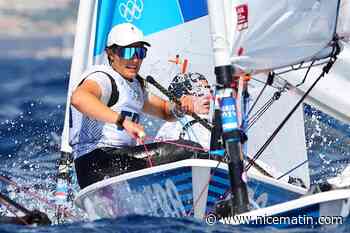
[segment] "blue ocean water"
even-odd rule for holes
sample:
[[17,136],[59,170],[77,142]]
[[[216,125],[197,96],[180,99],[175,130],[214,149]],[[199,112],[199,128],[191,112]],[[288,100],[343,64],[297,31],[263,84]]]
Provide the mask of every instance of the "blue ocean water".
[[[8,178],[24,189],[14,188],[2,180],[0,182],[0,190],[13,198],[30,209],[36,208],[46,212],[50,217],[54,218],[54,197],[57,169],[57,160],[60,155],[60,135],[62,131],[69,72],[71,60],[65,59],[47,59],[43,60],[31,59],[17,59],[0,59],[0,69],[2,73],[1,91],[3,96],[0,100],[1,109],[0,114],[0,175]],[[92,232],[252,232],[325,232],[331,230],[337,232],[350,232],[350,221],[346,222],[340,226],[324,226],[319,228],[299,227],[291,229],[277,229],[270,227],[259,228],[243,227],[236,227],[225,225],[208,226],[205,222],[189,219],[158,218],[146,216],[130,216],[124,218],[109,220],[102,220],[94,222],[71,220],[75,223],[68,222],[65,224],[46,227],[31,227],[7,225],[0,225],[0,232],[67,232],[78,233],[87,231]],[[305,105],[305,122],[312,184],[322,182],[326,177],[333,176],[340,172],[350,160],[350,126],[341,123],[309,106]],[[67,203],[67,208],[74,214],[82,215],[71,203]],[[0,213],[7,212],[1,206]]]

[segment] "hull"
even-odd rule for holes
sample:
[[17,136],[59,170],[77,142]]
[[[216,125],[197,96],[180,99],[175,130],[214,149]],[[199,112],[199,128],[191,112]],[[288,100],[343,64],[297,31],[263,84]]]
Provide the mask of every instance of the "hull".
[[[229,186],[228,169],[226,164],[211,160],[194,159],[190,159],[173,163],[145,169],[138,171],[107,179],[87,187],[81,191],[76,199],[76,204],[87,212],[90,219],[111,218],[133,214],[137,214],[164,217],[178,217],[191,216],[202,219],[213,211],[214,205],[217,201],[224,199],[229,190]],[[249,178],[248,185],[249,196],[253,208],[262,208],[290,201],[299,198],[306,193],[305,189],[290,185],[264,176],[251,169],[253,171],[248,174]]]
[[259,209],[243,214],[239,215],[234,218],[229,218],[221,219],[220,222],[234,225],[247,224],[250,226],[256,226],[273,225],[280,228],[289,227],[303,226],[307,225],[312,226],[317,226],[333,224],[342,224],[349,215],[350,189],[344,189],[340,190],[329,191],[302,197],[298,199],[264,208]]
[[[115,218],[133,214],[163,217],[184,217],[188,216],[204,220],[213,213],[214,204],[218,201],[224,199],[229,189],[228,169],[226,164],[211,160],[191,159],[145,169],[104,180],[87,187],[80,192],[75,201],[76,205],[85,210],[91,220],[106,218]],[[306,190],[262,175],[252,169],[248,176],[248,191],[252,210],[246,213],[229,218],[215,219],[215,221],[232,224],[247,224],[251,226],[272,225],[279,227],[287,227],[299,225],[320,225],[319,220],[321,216],[326,216],[323,221],[329,223],[341,223],[344,217],[348,217],[350,205],[350,190],[346,189],[330,191],[306,196]]]

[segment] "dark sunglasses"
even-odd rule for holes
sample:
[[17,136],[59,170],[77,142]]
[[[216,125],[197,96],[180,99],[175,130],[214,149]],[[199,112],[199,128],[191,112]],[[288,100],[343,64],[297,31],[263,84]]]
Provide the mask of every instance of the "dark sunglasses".
[[120,57],[126,60],[130,60],[134,58],[135,55],[138,59],[143,59],[146,57],[147,53],[147,48],[143,47],[119,47],[117,48],[116,48],[112,51],[115,53]]

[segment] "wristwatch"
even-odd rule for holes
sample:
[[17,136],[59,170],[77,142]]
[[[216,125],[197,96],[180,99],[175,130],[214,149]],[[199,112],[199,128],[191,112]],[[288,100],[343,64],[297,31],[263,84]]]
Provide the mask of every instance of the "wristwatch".
[[124,129],[123,124],[125,120],[125,116],[123,114],[119,113],[118,116],[118,117],[115,123],[118,127],[119,128]]

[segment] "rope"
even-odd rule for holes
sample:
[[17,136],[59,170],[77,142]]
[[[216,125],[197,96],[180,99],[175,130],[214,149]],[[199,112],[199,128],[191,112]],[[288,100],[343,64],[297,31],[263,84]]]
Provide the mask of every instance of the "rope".
[[276,179],[278,180],[289,174],[298,168],[302,166],[309,161],[307,160],[306,160],[301,163],[297,165],[283,174]]
[[301,86],[305,82],[309,72],[311,69],[311,68],[315,62],[315,61],[314,59],[308,68],[304,76],[304,77],[300,83],[295,86],[297,87]]
[[185,124],[180,117],[179,119],[178,119],[180,123],[182,126],[182,132],[180,134],[180,138],[183,138],[187,132],[188,138],[191,138],[191,132],[193,136],[198,143],[199,141],[199,139],[197,135],[194,131],[192,127],[192,125],[199,121],[195,120],[192,120],[188,122]]
[[153,164],[151,159],[151,155],[145,143],[143,141],[143,144],[145,151],[147,155],[147,159],[149,164],[149,167],[153,167]]
[[264,84],[263,88],[261,90],[258,95],[256,99],[253,103],[250,109],[249,110],[247,115],[249,116],[257,103],[261,97],[263,93],[268,85],[269,82],[267,80]]
[[276,91],[273,96],[272,96],[270,100],[269,100],[253,115],[248,121],[248,125],[247,130],[249,130],[262,116],[272,105],[273,103],[279,99],[281,95],[281,91]]
[[[286,123],[309,94],[315,86],[326,73],[328,73],[331,68],[337,59],[337,55],[339,54],[340,50],[340,46],[336,43],[334,48],[333,49],[333,54],[330,58],[326,66],[324,67],[323,68],[322,72],[319,76],[304,94],[292,109],[281,123],[275,130],[272,134],[252,159],[255,162],[262,154]],[[247,172],[248,171],[252,165],[252,161],[251,163],[250,161],[246,167]]]
[[[154,139],[155,139],[154,141],[170,144],[175,145],[181,147],[190,149],[204,152],[208,152],[208,149],[206,149],[199,147],[191,146],[183,144],[170,141],[168,141],[149,136],[146,136],[146,138],[151,140]],[[193,212],[195,207],[198,203],[204,192],[209,185],[212,178],[215,173],[221,162],[219,160],[217,165],[211,173],[208,182],[203,188],[200,193],[199,197],[195,200],[194,201],[193,208],[188,214],[187,212],[187,216],[190,216]],[[146,144],[143,144],[145,148],[146,151],[147,149],[147,148]]]
[[153,140],[157,142],[161,142],[166,144],[170,144],[185,148],[195,150],[195,151],[208,152],[209,150],[205,148],[200,147],[192,146],[186,144],[176,143],[177,142],[167,140],[162,138],[158,138],[150,136],[146,136],[146,139]]

